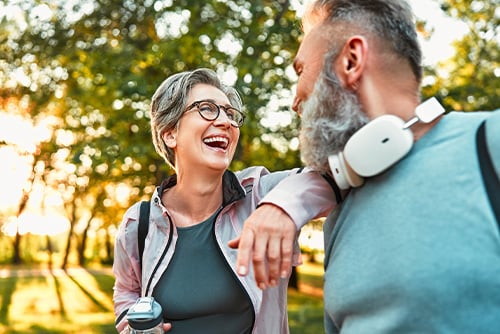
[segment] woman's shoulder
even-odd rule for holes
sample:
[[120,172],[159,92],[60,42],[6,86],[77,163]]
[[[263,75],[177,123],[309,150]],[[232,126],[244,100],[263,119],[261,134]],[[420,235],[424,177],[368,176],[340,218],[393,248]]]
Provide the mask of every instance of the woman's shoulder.
[[122,217],[122,219],[119,225],[117,233],[117,238],[127,238],[126,235],[134,231],[137,231],[137,227],[139,218],[140,208],[140,201],[135,203],[126,210]]
[[123,216],[122,222],[127,223],[127,224],[131,221],[137,221],[139,217],[140,207],[141,201],[138,201],[130,206],[126,211]]
[[268,169],[266,167],[262,166],[251,166],[235,172],[234,171],[235,174],[238,178],[240,180],[247,178],[255,177],[259,177],[270,173]]

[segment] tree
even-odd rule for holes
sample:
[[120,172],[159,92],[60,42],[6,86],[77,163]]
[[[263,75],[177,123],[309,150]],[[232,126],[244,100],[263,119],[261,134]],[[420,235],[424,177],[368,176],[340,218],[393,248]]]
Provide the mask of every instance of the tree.
[[465,111],[482,110],[490,110],[498,108],[500,104],[500,45],[499,28],[500,18],[496,12],[498,12],[497,5],[492,1],[439,0],[442,10],[448,15],[465,23],[469,29],[469,33],[454,44],[456,52],[452,58],[437,65],[436,69],[432,70],[428,69],[428,73],[434,77],[434,83],[423,88],[425,96],[438,95],[448,110],[461,110]]
[[[71,248],[75,225],[87,216],[101,221],[101,229],[119,223],[115,220],[131,202],[151,194],[155,185],[171,172],[154,151],[148,129],[148,107],[150,96],[165,77],[175,72],[201,67],[211,67],[242,92],[248,115],[248,122],[242,129],[240,146],[232,168],[240,168],[264,161],[269,169],[288,168],[300,164],[296,149],[288,155],[286,146],[277,151],[272,142],[281,136],[260,125],[260,118],[269,109],[268,100],[281,93],[286,94],[290,85],[285,72],[296,48],[299,31],[288,1],[207,1],[202,3],[192,0],[169,2],[103,0],[81,3],[24,1],[6,2],[19,14],[17,18],[2,16],[1,23],[8,33],[1,34],[0,65],[6,76],[1,77],[0,96],[16,96],[27,100],[33,107],[29,116],[50,115],[59,120],[53,129],[54,139],[44,147],[45,180],[54,188],[64,193],[71,229],[68,234],[67,253]],[[128,203],[119,203],[109,197],[120,184],[126,184],[129,189]],[[103,197],[108,201],[101,201],[94,190],[99,184],[105,191]],[[94,202],[84,198],[85,194],[96,196]],[[83,235],[79,243],[82,248],[85,244]],[[105,211],[112,211],[115,215],[109,216]],[[20,77],[16,82],[7,78]]]
[[[84,225],[68,234],[67,249],[71,250],[71,239],[77,239],[80,262],[84,262],[86,236],[89,227],[102,229],[109,256],[111,236],[120,216],[131,203],[151,194],[158,183],[172,172],[154,151],[150,138],[148,108],[151,96],[158,85],[170,74],[203,66],[215,69],[229,84],[233,84],[242,93],[248,120],[242,129],[239,146],[231,168],[237,169],[256,164],[265,164],[271,170],[290,168],[301,165],[296,143],[299,120],[289,109],[291,77],[288,73],[301,34],[298,20],[288,1],[251,0],[210,0],[202,2],[191,0],[165,1],[100,0],[75,2],[22,0],[12,1],[7,0],[0,4],[0,100],[13,99],[28,107],[25,116],[35,123],[51,117],[52,138],[41,143],[39,162],[44,167],[41,181],[64,194],[71,226]],[[457,56],[433,70],[426,68],[426,77],[433,77],[434,83],[423,86],[423,96],[438,95],[448,109],[470,110],[497,108],[499,100],[498,67],[498,21],[493,3],[485,1],[440,0],[444,11],[468,23],[472,32],[457,44]],[[271,122],[266,123],[266,119],[288,118],[281,127]],[[126,196],[117,195],[126,188]],[[444,71],[449,77],[440,74]]]

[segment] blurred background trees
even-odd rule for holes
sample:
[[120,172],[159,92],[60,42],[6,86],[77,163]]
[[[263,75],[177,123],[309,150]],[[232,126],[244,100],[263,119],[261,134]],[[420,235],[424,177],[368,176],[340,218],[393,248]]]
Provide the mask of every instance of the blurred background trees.
[[[0,125],[0,152],[12,151],[28,167],[20,180],[17,204],[1,208],[0,223],[5,226],[22,215],[29,206],[56,210],[69,222],[61,252],[63,269],[72,262],[84,266],[89,259],[111,263],[114,232],[124,210],[134,202],[151,195],[155,185],[172,172],[154,151],[149,130],[148,108],[151,95],[163,80],[172,73],[202,67],[214,68],[227,83],[235,86],[242,94],[248,118],[241,132],[240,144],[232,166],[235,170],[251,165],[266,165],[271,171],[301,165],[298,150],[299,119],[289,110],[295,78],[291,65],[301,34],[300,25],[292,1],[242,0],[175,1],[133,0],[56,1],[4,0],[0,7],[0,115],[4,124],[9,116],[31,124],[26,130],[16,134],[16,129]],[[465,22],[471,31],[455,44],[456,55],[432,68],[426,68],[426,79],[422,90],[424,97],[436,95],[449,110],[490,110],[499,107],[499,13],[491,1],[442,0],[442,9],[451,16]],[[21,264],[27,257],[21,250],[22,233],[17,228],[10,232],[8,257],[2,260]],[[431,35],[424,21],[418,24],[423,35]],[[54,250],[49,235],[43,249]],[[44,195],[37,202],[35,194],[40,192]]]
[[440,62],[433,68],[426,68],[428,78],[427,85],[423,87],[423,94],[427,96],[437,96],[445,106],[447,110],[461,110],[465,111],[492,110],[500,107],[500,15],[498,1],[440,0],[441,9],[448,15],[464,23],[468,29],[468,33],[454,43],[455,53],[450,59]]

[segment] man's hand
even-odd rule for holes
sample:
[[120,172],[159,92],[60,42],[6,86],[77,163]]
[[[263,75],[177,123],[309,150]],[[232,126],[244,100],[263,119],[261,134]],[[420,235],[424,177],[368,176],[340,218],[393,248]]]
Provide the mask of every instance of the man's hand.
[[280,208],[271,204],[263,204],[246,220],[240,237],[232,240],[228,243],[231,248],[238,248],[237,268],[238,274],[243,276],[248,274],[250,259],[253,263],[256,283],[261,289],[265,289],[270,286],[276,286],[279,278],[283,278],[287,277],[291,271],[293,250],[294,243],[297,233],[297,229],[294,223],[288,215]]

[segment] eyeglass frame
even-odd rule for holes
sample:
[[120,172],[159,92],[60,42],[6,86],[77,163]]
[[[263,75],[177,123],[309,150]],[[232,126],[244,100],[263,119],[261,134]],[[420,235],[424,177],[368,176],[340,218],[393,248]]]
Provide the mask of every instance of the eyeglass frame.
[[[231,106],[218,105],[214,101],[208,100],[199,100],[192,103],[184,109],[184,112],[187,112],[191,110],[196,107],[199,114],[204,120],[209,121],[213,121],[217,119],[220,115],[221,108],[223,109],[227,117],[227,110],[234,110],[236,114],[241,115],[241,123],[239,123],[234,120],[230,119],[230,123],[232,127],[240,128],[244,123],[246,117],[244,113],[237,109]],[[206,117],[202,112],[199,106],[202,103],[208,103],[215,106],[217,108],[217,112],[216,116],[212,119]]]

